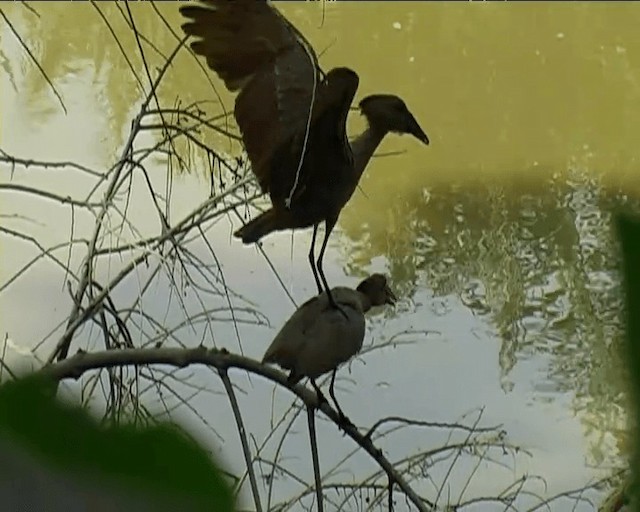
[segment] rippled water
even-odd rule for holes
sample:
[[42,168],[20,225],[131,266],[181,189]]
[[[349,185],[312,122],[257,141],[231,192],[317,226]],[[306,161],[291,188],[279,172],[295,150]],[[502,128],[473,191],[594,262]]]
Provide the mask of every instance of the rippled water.
[[[432,140],[428,149],[409,138],[388,137],[342,216],[327,257],[327,278],[334,284],[354,284],[371,271],[386,271],[402,301],[394,308],[372,314],[365,344],[373,349],[340,373],[342,405],[358,425],[369,425],[383,415],[402,415],[434,421],[452,421],[483,407],[482,424],[502,423],[510,441],[531,452],[531,457],[515,457],[513,470],[461,462],[451,477],[453,499],[473,474],[465,496],[488,495],[525,473],[544,475],[549,486],[534,491],[545,496],[582,485],[622,464],[625,451],[625,368],[621,355],[621,310],[617,244],[611,226],[611,213],[619,209],[637,210],[640,115],[640,40],[636,37],[640,8],[636,3],[524,3],[520,4],[378,3],[375,10],[353,3],[325,3],[325,11],[315,3],[278,4],[323,54],[323,67],[350,64],[362,76],[359,97],[377,90],[401,94]],[[118,35],[139,77],[145,76],[122,10],[114,4],[64,6],[40,3],[35,14],[19,4],[1,7],[52,80],[67,109],[66,113],[6,24],[0,24],[0,150],[25,158],[76,161],[104,173],[118,157],[141,98],[141,89],[109,30]],[[258,358],[293,307],[262,254],[229,238],[239,220],[225,217],[206,232],[228,286],[256,306],[272,326],[241,324],[237,333],[221,312],[194,329],[178,328],[186,311],[202,311],[201,298],[176,267],[167,267],[146,295],[139,288],[150,271],[142,266],[113,293],[121,306],[142,294],[142,306],[187,345],[214,344]],[[59,267],[44,261],[1,290],[2,329],[19,347],[32,347],[65,318],[72,306]],[[29,234],[47,246],[90,235],[94,218],[86,213],[7,189],[0,191],[1,226]],[[178,411],[204,439],[219,448],[234,472],[243,468],[225,397],[200,392]],[[310,233],[267,237],[263,249],[298,305],[315,291],[306,256]],[[210,194],[204,154],[189,149],[191,173],[167,178],[166,158],[157,157],[151,166],[157,190],[170,191],[171,219],[178,219]],[[233,103],[213,75],[205,75],[185,51],[157,93],[164,105],[214,98],[212,82],[229,110]],[[288,394],[277,393],[260,379],[236,375],[243,411],[256,439],[262,440],[291,401]],[[95,181],[72,171],[0,164],[2,182],[38,187],[65,196],[84,197]],[[445,433],[406,428],[380,443],[394,460],[443,443]],[[149,5],[131,5],[141,30],[165,56],[174,48],[175,38]],[[127,215],[145,234],[157,234],[159,223],[143,186],[134,180]],[[285,443],[287,469],[310,478],[304,414]],[[3,284],[35,254],[32,245],[3,231]],[[321,464],[327,472],[353,445],[320,421]],[[356,479],[375,470],[360,453],[341,466],[340,481]],[[196,370],[176,374],[217,392],[221,388],[208,372]],[[238,144],[206,131],[202,140],[228,155],[239,151]],[[275,480],[278,500],[302,491],[284,472]],[[57,255],[77,269],[86,250],[81,244],[69,254],[65,248]],[[175,5],[157,4],[173,30],[180,24]],[[211,254],[201,238],[193,241],[193,254],[208,262]],[[123,261],[116,258],[100,266],[100,277],[112,276]],[[157,132],[143,134],[137,148],[157,141]],[[154,329],[132,319],[132,332],[143,333]],[[84,331],[81,338],[95,344],[100,332]],[[46,358],[56,339],[54,334],[39,351]],[[349,131],[356,133],[363,122],[354,114]],[[555,504],[553,510],[571,510],[573,501]],[[146,47],[154,66],[162,62],[155,51]],[[170,292],[172,275],[183,297]],[[159,411],[158,395],[144,394]],[[220,104],[206,106],[212,114],[221,112]],[[433,469],[433,482],[448,475]],[[235,306],[247,304],[234,296]]]

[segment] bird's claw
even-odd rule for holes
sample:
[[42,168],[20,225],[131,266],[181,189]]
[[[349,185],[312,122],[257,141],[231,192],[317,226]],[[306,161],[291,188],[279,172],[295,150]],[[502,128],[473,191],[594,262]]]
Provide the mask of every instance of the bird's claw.
[[338,425],[341,430],[346,433],[346,429],[349,428],[355,428],[355,426],[351,420],[345,415],[341,412],[339,412]]

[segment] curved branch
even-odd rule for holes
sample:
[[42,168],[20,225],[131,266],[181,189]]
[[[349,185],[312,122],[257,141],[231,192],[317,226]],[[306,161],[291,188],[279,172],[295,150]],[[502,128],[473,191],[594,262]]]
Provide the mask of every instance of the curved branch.
[[401,423],[410,426],[414,426],[449,429],[456,430],[462,430],[475,433],[484,432],[493,432],[500,429],[502,425],[487,427],[470,427],[466,425],[458,423],[437,422],[417,420],[396,416],[387,416],[389,417],[382,418],[375,422],[371,428],[366,433],[365,437],[371,437],[376,430],[384,424],[392,422]]
[[[179,367],[184,367],[195,364],[202,364],[214,368],[219,372],[225,372],[230,368],[238,368],[266,378],[289,389],[308,406],[318,408],[337,425],[341,424],[338,412],[325,402],[319,404],[316,393],[299,384],[292,386],[288,384],[286,374],[250,358],[230,353],[224,349],[209,349],[201,346],[196,348],[187,349],[173,348],[111,350],[96,352],[79,352],[73,356],[47,366],[38,372],[56,380],[71,378],[78,380],[86,371],[130,365],[145,365],[162,364]],[[343,428],[344,432],[369,454],[396,484],[419,511],[425,512],[433,508],[433,504],[416,493],[378,448],[354,426],[346,425]]]

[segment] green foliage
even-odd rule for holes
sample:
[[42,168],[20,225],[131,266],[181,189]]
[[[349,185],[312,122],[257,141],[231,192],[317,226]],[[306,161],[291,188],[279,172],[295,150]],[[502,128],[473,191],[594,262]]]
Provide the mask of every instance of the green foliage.
[[51,383],[40,378],[29,378],[7,383],[0,387],[0,438],[20,447],[47,465],[50,469],[72,475],[94,475],[101,483],[118,483],[123,490],[142,492],[155,499],[166,496],[193,505],[184,509],[226,511],[233,511],[233,498],[220,470],[216,468],[209,455],[174,426],[164,425],[141,429],[131,425],[106,428],[100,426],[83,409],[65,405],[51,397]]
[[618,218],[618,227],[623,254],[623,269],[626,300],[627,336],[627,355],[631,374],[632,396],[632,401],[635,411],[633,437],[635,441],[632,469],[633,481],[630,494],[633,498],[633,510],[638,511],[640,507],[637,498],[640,494],[638,492],[638,486],[640,482],[640,444],[636,441],[639,439],[640,417],[640,221],[634,220],[621,214]]

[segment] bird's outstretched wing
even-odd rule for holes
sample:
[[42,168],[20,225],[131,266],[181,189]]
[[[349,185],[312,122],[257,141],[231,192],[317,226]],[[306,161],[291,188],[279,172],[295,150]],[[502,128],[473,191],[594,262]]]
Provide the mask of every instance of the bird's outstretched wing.
[[296,133],[305,130],[315,95],[321,83],[321,73],[315,52],[296,28],[265,0],[204,0],[195,5],[182,6],[179,10],[189,21],[182,25],[184,33],[198,38],[190,44],[194,52],[205,57],[209,67],[217,73],[230,91],[239,91],[235,105],[235,115],[253,170],[263,191],[269,191],[272,171],[270,164],[272,153]]

